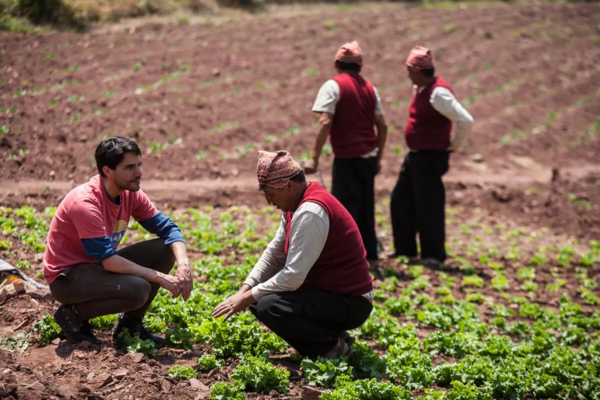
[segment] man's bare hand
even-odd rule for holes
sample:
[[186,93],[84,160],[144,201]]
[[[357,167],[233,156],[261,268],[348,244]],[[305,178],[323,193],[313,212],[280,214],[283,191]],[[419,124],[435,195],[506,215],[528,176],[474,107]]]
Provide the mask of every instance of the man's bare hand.
[[251,304],[255,302],[255,300],[252,296],[252,291],[247,291],[242,293],[239,292],[232,296],[228,298],[224,301],[215,307],[215,308],[212,312],[212,317],[217,318],[224,315],[223,321],[227,321],[232,315],[239,313],[243,311]]
[[304,173],[308,175],[316,173],[318,168],[318,160],[313,159],[309,159],[311,160],[306,161],[304,165]]
[[170,292],[173,298],[178,297],[181,293],[178,277],[162,273],[159,272],[157,278],[155,282]]
[[181,295],[184,300],[187,301],[193,288],[193,278],[192,271],[189,260],[186,259],[182,261],[178,261],[177,273],[176,275],[181,291]]

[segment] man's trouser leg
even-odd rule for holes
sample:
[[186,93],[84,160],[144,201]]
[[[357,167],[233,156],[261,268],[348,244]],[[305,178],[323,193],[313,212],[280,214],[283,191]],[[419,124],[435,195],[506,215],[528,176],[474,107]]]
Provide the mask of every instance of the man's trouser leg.
[[446,260],[445,241],[445,190],[442,177],[449,169],[449,151],[426,151],[414,154],[412,179],[415,193],[417,224],[422,258],[433,258],[440,262]]
[[320,356],[335,346],[341,331],[355,329],[364,323],[372,311],[372,305],[367,299],[361,296],[348,296],[322,290],[300,290],[296,291],[271,294],[264,297],[257,303],[250,306],[250,310],[259,320],[301,354],[313,358]]
[[410,152],[406,157],[402,165],[398,180],[392,192],[390,204],[391,218],[394,241],[394,247],[396,255],[401,255],[409,257],[415,257],[418,255],[416,238],[417,230],[417,220],[415,198],[415,193],[413,187],[413,180],[411,171],[414,167],[412,164],[412,158],[415,153]]
[[[158,290],[159,285],[149,282],[142,278],[131,275],[114,273],[107,271],[99,264],[78,264],[63,272],[50,286],[53,297],[62,304],[75,305],[81,319],[85,320],[104,315],[125,312],[132,317],[142,319]],[[172,269],[175,259],[170,247],[165,244],[161,238],[132,245],[118,251],[119,255],[142,266],[166,273]]]
[[351,215],[357,224],[367,255],[367,260],[378,260],[375,227],[374,182],[377,171],[377,158],[359,158],[344,159],[336,158],[334,160],[332,175],[332,194],[346,209]]

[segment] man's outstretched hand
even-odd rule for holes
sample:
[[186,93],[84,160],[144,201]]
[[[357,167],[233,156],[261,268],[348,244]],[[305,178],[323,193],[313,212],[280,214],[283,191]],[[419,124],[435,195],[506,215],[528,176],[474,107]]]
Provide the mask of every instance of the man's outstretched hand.
[[241,292],[241,291],[230,297],[215,307],[215,308],[212,312],[212,317],[217,318],[224,315],[223,321],[226,321],[233,315],[243,311],[251,304],[256,302],[252,295],[252,290],[247,290],[249,291]]

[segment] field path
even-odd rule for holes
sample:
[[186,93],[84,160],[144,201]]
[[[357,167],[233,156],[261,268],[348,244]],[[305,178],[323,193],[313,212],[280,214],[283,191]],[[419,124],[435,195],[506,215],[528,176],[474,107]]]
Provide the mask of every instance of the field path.
[[[204,196],[211,193],[235,191],[241,194],[256,192],[256,179],[252,174],[229,178],[182,180],[142,180],[142,186],[143,190],[157,200],[168,200],[174,196]],[[547,183],[551,181],[553,173],[549,167],[537,170],[525,170],[506,172],[479,172],[451,171],[443,180],[448,183],[479,184],[493,184],[510,186],[524,186],[539,183]],[[56,181],[24,180],[16,182],[5,180],[0,180],[0,192],[16,195],[32,192],[40,192],[46,190],[56,190],[66,192],[77,185],[72,181]],[[580,167],[568,167],[560,170],[560,176],[562,180],[576,181],[591,175],[600,175],[600,165],[587,165]],[[376,180],[376,189],[378,193],[390,191],[396,183],[396,176],[384,176]],[[325,184],[330,187],[330,176],[324,174]],[[318,175],[310,175],[308,180],[319,181]]]

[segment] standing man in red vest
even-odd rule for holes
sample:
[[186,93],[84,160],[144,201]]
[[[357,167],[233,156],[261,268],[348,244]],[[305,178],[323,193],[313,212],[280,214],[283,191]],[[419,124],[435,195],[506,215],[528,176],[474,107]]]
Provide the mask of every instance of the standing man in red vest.
[[[397,183],[391,195],[391,215],[394,238],[394,256],[406,256],[412,258],[418,256],[416,235],[419,234],[422,260],[432,264],[442,263],[446,259],[445,242],[445,190],[441,177],[449,170],[449,152],[457,151],[471,131],[473,118],[456,99],[451,88],[443,78],[435,76],[432,54],[429,49],[415,45],[406,62],[409,76],[416,89],[410,106],[409,117],[405,130],[405,139],[410,150],[403,163]],[[453,122],[456,126],[454,138],[450,139]]]
[[387,134],[387,128],[384,118],[380,99],[375,87],[360,75],[363,62],[363,55],[358,43],[354,41],[340,47],[335,58],[335,67],[338,72],[337,76],[327,81],[320,89],[313,107],[312,111],[320,114],[318,124],[316,141],[311,159],[305,165],[305,171],[308,175],[317,171],[323,146],[329,135],[335,158],[332,173],[332,193],[348,211],[355,221],[360,232],[369,262],[374,263],[378,260],[375,221],[374,189],[375,177],[380,170]]
[[373,292],[372,279],[368,271],[369,266],[358,228],[351,216],[338,200],[316,182],[307,183],[302,168],[286,151],[270,152],[260,151],[257,170],[259,187],[268,203],[283,211],[280,225],[274,238],[270,243],[238,292],[217,306],[212,314],[215,318],[225,314],[225,320],[248,307],[257,318],[304,356],[314,357],[338,358],[349,353],[352,339],[346,331],[358,327],[364,323],[372,311]]

